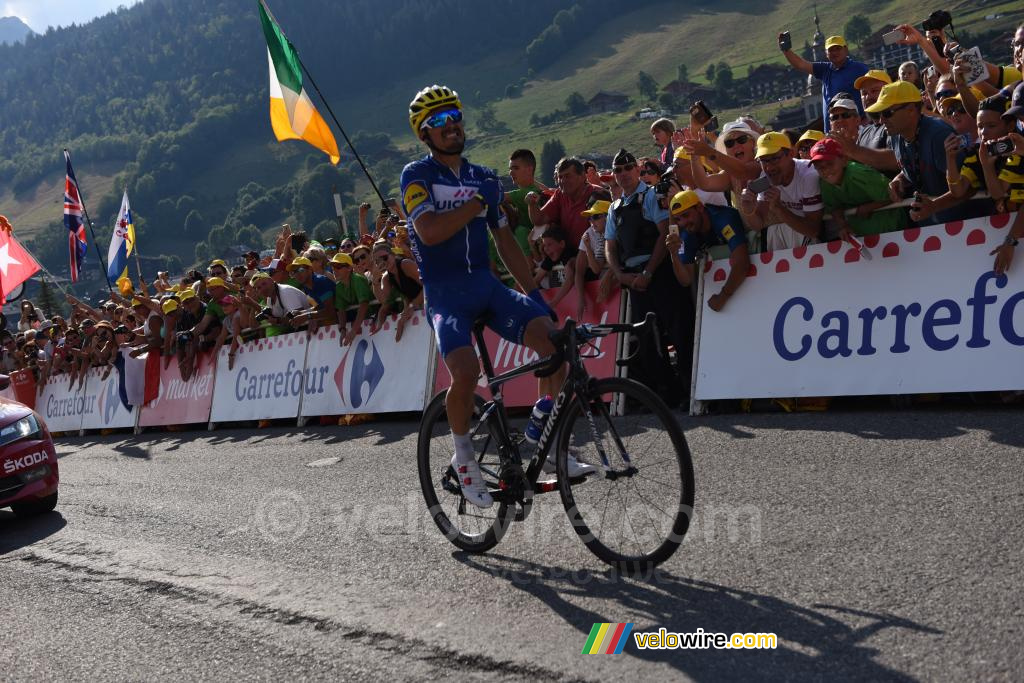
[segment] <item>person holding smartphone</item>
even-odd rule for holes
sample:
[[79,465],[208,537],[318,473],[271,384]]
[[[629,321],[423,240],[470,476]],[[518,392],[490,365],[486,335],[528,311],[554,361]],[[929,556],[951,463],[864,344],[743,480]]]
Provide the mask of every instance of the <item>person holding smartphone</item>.
[[[859,113],[863,113],[863,106],[854,84],[857,79],[869,72],[868,65],[850,59],[847,43],[842,36],[829,36],[825,43],[827,62],[810,62],[797,55],[792,49],[791,40],[787,31],[779,35],[779,46],[785,57],[792,67],[815,78],[822,83],[822,110],[827,112],[829,103],[838,92],[853,92]],[[826,118],[824,122],[825,132],[830,132],[830,121]]]

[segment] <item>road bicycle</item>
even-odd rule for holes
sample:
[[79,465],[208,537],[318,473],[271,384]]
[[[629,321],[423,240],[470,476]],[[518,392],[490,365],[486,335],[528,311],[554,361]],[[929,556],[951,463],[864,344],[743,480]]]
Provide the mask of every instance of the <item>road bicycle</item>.
[[[418,437],[418,467],[421,487],[430,515],[445,537],[460,549],[473,553],[486,552],[500,541],[513,521],[524,521],[531,512],[535,494],[558,491],[573,528],[587,548],[603,561],[628,571],[649,568],[668,559],[680,545],[688,528],[694,505],[694,473],[689,449],[681,427],[664,401],[646,386],[624,377],[593,378],[583,362],[601,353],[593,341],[614,333],[658,336],[653,313],[638,324],[578,324],[571,319],[550,334],[557,352],[496,376],[484,341],[482,321],[474,326],[473,334],[492,398],[489,402],[476,393],[470,433],[484,481],[495,503],[485,510],[467,504],[450,461],[454,448],[445,408],[446,389],[435,396],[424,411]],[[568,372],[534,449],[510,423],[502,396],[502,384],[531,372],[539,376],[551,375],[567,362]],[[567,461],[569,455],[598,469],[586,477],[569,479]],[[554,448],[557,479],[541,482],[542,467],[550,449]],[[645,345],[637,344],[637,350],[621,363],[629,362]]]

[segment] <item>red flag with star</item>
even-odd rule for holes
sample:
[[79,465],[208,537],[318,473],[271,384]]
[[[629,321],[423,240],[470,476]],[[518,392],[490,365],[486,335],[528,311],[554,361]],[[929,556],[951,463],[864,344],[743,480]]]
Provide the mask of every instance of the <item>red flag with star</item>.
[[41,269],[40,265],[30,254],[14,237],[12,233],[5,230],[0,230],[0,303],[6,302],[7,295],[17,287]]

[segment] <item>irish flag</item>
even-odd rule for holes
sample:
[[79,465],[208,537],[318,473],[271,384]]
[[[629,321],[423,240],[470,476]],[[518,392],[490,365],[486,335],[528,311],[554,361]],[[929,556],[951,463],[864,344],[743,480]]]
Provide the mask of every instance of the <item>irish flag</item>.
[[264,2],[260,0],[259,5],[260,18],[268,47],[270,94],[270,114],[273,130],[278,141],[300,139],[329,155],[332,163],[336,164],[341,160],[337,144],[326,122],[315,108],[303,86],[303,76],[296,50],[272,18]]

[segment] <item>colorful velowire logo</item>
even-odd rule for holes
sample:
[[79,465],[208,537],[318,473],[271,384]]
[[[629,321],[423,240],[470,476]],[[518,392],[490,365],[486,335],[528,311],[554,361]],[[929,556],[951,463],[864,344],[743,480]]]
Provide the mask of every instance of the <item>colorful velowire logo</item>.
[[595,623],[583,648],[581,654],[617,654],[621,653],[634,627],[634,623]]

